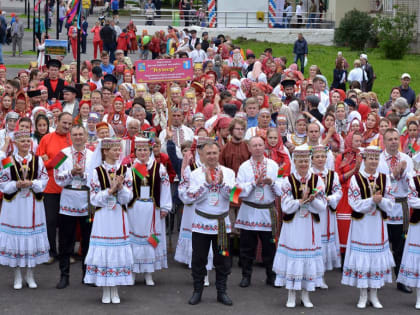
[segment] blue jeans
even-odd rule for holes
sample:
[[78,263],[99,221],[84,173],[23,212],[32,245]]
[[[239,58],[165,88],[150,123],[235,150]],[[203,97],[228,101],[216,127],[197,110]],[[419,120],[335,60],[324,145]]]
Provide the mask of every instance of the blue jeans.
[[304,58],[305,58],[304,54],[295,54],[295,56],[294,63],[298,64],[298,60],[300,60],[301,68],[302,75],[304,72]]
[[312,28],[314,27],[314,23],[317,21],[315,21],[316,15],[316,13],[310,13],[308,21],[306,27],[309,28],[309,27]]
[[3,44],[1,42],[0,45],[0,64],[1,64],[5,63],[3,61],[3,55],[2,48]]

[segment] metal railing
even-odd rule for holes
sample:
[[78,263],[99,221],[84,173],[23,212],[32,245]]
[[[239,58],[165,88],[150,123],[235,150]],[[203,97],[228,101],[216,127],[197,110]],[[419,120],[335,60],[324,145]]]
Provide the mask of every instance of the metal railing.
[[143,10],[139,8],[132,8],[130,11],[132,20],[137,24],[163,26],[171,25],[174,26],[189,26],[194,25],[204,27],[224,27],[229,28],[233,27],[250,28],[264,28],[268,27],[277,28],[324,28],[333,29],[335,26],[335,21],[333,21],[332,16],[329,12],[321,14],[317,13],[302,12],[301,17],[298,17],[295,12],[288,16],[276,16],[268,11],[216,11],[213,17],[209,19],[209,11],[195,10],[186,11],[166,9],[160,10],[160,15],[156,14],[152,17]]

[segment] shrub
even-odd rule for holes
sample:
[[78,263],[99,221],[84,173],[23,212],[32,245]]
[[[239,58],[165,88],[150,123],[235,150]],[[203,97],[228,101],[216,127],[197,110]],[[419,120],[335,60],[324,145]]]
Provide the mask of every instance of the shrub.
[[414,39],[415,34],[414,29],[416,15],[394,5],[395,13],[393,16],[379,15],[375,18],[374,26],[377,33],[379,46],[384,52],[386,58],[393,59],[402,59],[409,49],[409,45]]
[[349,46],[353,50],[363,50],[367,41],[373,36],[371,31],[373,23],[373,18],[366,13],[354,9],[346,13],[344,17],[341,21],[339,27],[335,30],[334,39],[337,45],[344,46]]

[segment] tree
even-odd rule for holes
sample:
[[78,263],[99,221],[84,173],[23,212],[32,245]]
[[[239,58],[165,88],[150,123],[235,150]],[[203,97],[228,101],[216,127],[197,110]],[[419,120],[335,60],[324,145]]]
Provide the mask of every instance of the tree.
[[384,52],[386,58],[393,59],[402,59],[407,52],[410,44],[414,39],[415,35],[414,28],[416,17],[415,13],[410,13],[406,10],[397,6],[394,6],[394,12],[396,13],[391,16],[385,15],[378,15],[375,19],[374,26],[376,29],[377,35],[379,42],[379,46]]
[[339,26],[336,30],[334,36],[334,40],[337,45],[344,46],[349,46],[353,50],[363,50],[368,40],[372,37],[371,33],[373,22],[373,18],[366,13],[354,9],[346,13],[344,17],[340,22]]

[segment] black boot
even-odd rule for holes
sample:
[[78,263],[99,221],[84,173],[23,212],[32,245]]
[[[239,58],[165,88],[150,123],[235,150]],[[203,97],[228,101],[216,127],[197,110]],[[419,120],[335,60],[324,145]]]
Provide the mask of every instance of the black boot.
[[226,292],[227,286],[227,276],[221,275],[216,273],[216,279],[217,297],[217,301],[225,305],[229,306],[233,305],[233,303],[229,296],[228,296]]
[[201,281],[197,280],[194,281],[194,289],[193,294],[189,300],[188,303],[191,305],[195,305],[201,302],[201,299],[204,286],[204,280],[202,279]]
[[56,287],[58,289],[63,289],[67,287],[68,285],[69,287],[69,277],[67,276],[62,275],[60,278],[60,280]]
[[272,266],[268,266],[270,267],[266,267],[266,284],[270,286],[274,286],[276,277],[276,275],[272,270]]
[[408,294],[412,293],[412,289],[408,287],[401,283],[397,283],[397,288],[398,290]]
[[242,279],[239,285],[241,288],[249,287],[251,283],[252,267],[252,261],[248,259],[241,257],[242,271]]

